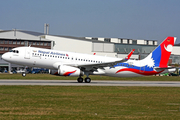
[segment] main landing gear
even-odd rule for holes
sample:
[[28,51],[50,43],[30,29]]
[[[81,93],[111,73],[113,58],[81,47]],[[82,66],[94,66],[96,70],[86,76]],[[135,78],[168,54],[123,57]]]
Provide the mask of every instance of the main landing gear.
[[[86,77],[84,81],[86,82],[84,83],[90,83],[91,81],[92,80],[88,77]],[[80,77],[76,80],[80,83],[82,83],[83,82],[83,78],[81,77]]]

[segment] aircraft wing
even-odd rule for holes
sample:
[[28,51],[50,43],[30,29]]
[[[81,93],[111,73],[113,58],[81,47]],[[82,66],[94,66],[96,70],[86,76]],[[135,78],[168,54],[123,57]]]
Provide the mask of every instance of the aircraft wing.
[[74,65],[74,67],[77,67],[81,69],[82,70],[94,71],[98,69],[98,68],[103,69],[105,68],[103,67],[114,67],[114,65],[116,65],[118,63],[122,63],[128,61],[132,55],[135,50],[134,48],[128,55],[126,55],[128,56],[123,59],[116,61],[103,63],[91,64],[77,65],[78,66]]

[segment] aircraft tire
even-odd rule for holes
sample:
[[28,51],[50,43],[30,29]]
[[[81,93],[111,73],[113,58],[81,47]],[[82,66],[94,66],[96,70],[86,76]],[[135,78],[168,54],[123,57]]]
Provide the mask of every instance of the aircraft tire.
[[83,82],[83,78],[81,77],[80,77],[77,79],[78,83],[82,83]]
[[24,78],[26,75],[26,73],[23,72],[22,75]]
[[85,83],[90,83],[91,81],[92,80],[88,77],[85,78]]

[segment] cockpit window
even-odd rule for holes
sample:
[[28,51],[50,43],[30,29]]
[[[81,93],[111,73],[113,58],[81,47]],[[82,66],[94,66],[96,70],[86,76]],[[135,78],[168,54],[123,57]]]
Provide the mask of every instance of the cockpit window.
[[18,50],[10,50],[10,52],[16,53],[20,53],[19,52]]

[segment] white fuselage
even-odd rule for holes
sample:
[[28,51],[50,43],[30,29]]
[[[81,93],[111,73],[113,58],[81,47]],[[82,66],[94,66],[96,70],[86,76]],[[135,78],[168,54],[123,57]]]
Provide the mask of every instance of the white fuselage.
[[[71,52],[61,51],[46,49],[31,47],[19,47],[12,50],[14,50],[15,51],[8,52],[3,55],[3,59],[9,62],[16,64],[23,65],[23,66],[36,67],[46,68],[50,69],[57,70],[59,65],[67,65],[72,66],[87,65],[104,63],[116,61],[122,59],[109,57],[102,56],[92,55],[76,53]],[[142,76],[145,70],[143,66],[145,66],[145,64],[143,61],[139,60],[128,60],[127,62],[121,63],[118,64],[113,67],[108,67],[98,68],[98,70],[93,72],[93,74],[98,74],[111,76],[122,77]],[[134,72],[127,70],[122,71],[120,72],[116,72],[122,69],[136,69],[135,66],[139,66],[139,68]],[[139,73],[141,74],[136,74]]]

